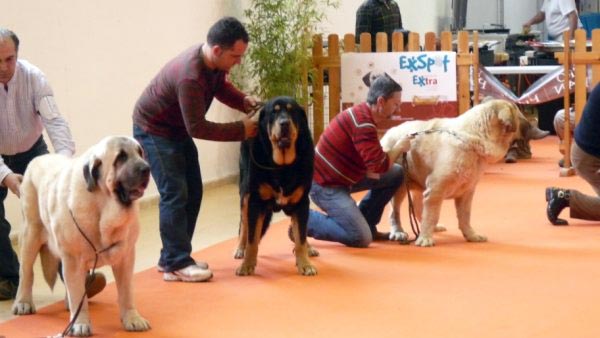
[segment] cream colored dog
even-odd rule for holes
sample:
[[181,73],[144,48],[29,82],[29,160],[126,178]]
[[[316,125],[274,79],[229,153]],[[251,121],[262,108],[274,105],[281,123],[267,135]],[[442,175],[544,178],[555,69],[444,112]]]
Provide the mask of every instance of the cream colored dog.
[[[116,282],[121,321],[127,331],[144,331],[150,328],[148,321],[140,316],[133,303],[132,277],[135,257],[135,243],[139,232],[137,199],[141,198],[149,180],[149,166],[142,156],[142,149],[136,141],[129,137],[107,137],[78,158],[72,159],[56,154],[43,155],[33,160],[27,168],[20,188],[25,227],[21,242],[21,256],[20,281],[13,309],[14,314],[22,315],[36,313],[32,298],[33,265],[39,251],[46,282],[53,288],[57,275],[60,260],[72,319],[85,293],[85,283],[87,271],[93,268],[97,251],[97,266],[111,265]],[[90,336],[91,330],[87,300],[85,298],[80,312],[69,334],[75,336]]]
[[[502,100],[490,100],[474,107],[456,118],[438,118],[426,121],[412,121],[404,123],[387,131],[381,140],[381,145],[385,151],[390,150],[395,143],[407,135],[415,135],[406,157],[408,166],[405,170],[405,181],[392,200],[391,229],[390,240],[406,241],[408,236],[401,226],[399,209],[406,194],[406,183],[413,193],[415,213],[421,220],[421,231],[415,244],[419,246],[434,246],[433,232],[438,222],[443,199],[454,199],[460,231],[468,242],[485,242],[487,237],[477,234],[470,224],[471,206],[476,186],[484,170],[486,164],[496,162],[503,158],[518,129],[520,112],[515,104]],[[402,164],[402,156],[397,161]]]

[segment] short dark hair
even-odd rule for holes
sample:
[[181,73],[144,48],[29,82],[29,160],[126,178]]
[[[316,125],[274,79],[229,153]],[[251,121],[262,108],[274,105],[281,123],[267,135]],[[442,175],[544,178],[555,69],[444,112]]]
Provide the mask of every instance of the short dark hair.
[[228,49],[232,48],[236,41],[241,40],[245,43],[249,42],[249,36],[243,24],[237,19],[233,17],[224,17],[215,23],[209,30],[207,37],[207,43],[211,46],[219,45],[224,49]]
[[19,40],[16,34],[12,31],[8,29],[0,27],[0,41],[5,39],[10,38],[14,43],[15,47],[15,51],[19,52],[18,51],[19,45]]
[[372,105],[377,102],[378,97],[383,97],[386,99],[390,98],[395,92],[402,91],[401,85],[386,74],[387,75],[381,75],[374,80],[371,84],[367,96],[367,103]]

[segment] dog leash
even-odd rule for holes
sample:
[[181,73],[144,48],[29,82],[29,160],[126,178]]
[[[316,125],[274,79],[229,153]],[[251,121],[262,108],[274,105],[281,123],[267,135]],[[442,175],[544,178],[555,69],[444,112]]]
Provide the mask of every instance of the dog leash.
[[[410,190],[408,180],[405,185],[407,194],[408,202],[408,209],[409,221],[415,238],[411,240],[407,240],[406,243],[414,242],[420,234],[420,225],[416,213],[414,209],[414,205],[412,197]],[[465,144],[467,142],[457,133],[453,131],[444,129],[429,129],[427,130],[421,131],[408,134],[409,137],[413,138],[420,135],[425,135],[435,133],[440,133],[444,132],[449,134],[453,136]],[[403,155],[402,165],[405,173],[408,173],[408,165],[407,154],[406,151]]]
[[251,144],[249,146],[249,151],[251,160],[253,164],[260,168],[264,170],[274,171],[282,169],[281,167],[272,167],[260,164],[255,158],[254,156],[253,147],[254,149],[253,145],[255,141],[255,137],[250,140]]
[[[406,187],[408,202],[408,208],[409,220],[415,239],[406,241],[408,243],[416,241],[420,233],[420,225],[416,216],[415,210],[414,209],[414,205],[409,187],[408,180],[405,185]],[[405,172],[408,172],[408,166],[407,155],[406,151],[403,155],[403,161],[402,165]]]
[[485,153],[485,151],[481,148],[483,147],[480,143],[476,144],[480,147],[478,147],[475,145],[469,143],[465,138],[455,131],[450,130],[446,129],[433,129],[435,128],[430,129],[411,133],[406,136],[415,137],[421,135],[426,135],[436,133],[446,133],[453,136],[453,137],[457,139],[461,142],[465,144],[469,145],[476,151],[481,154]]
[[432,129],[425,130],[412,133],[411,133],[407,136],[414,137],[421,135],[425,135],[435,133],[447,133],[453,136],[463,142],[467,142],[456,132],[451,130],[443,129]]
[[82,229],[76,220],[74,216],[73,212],[70,207],[69,210],[72,219],[78,230],[82,235],[86,241],[92,248],[94,251],[95,256],[94,263],[91,273],[92,277],[86,282],[85,287],[84,293],[80,301],[76,311],[73,317],[63,332],[55,337],[67,337],[72,328],[81,311],[84,300],[87,295],[87,291],[96,278],[95,271],[97,267],[98,259],[99,255],[109,250],[117,244],[115,243],[99,251],[98,251],[92,242]]

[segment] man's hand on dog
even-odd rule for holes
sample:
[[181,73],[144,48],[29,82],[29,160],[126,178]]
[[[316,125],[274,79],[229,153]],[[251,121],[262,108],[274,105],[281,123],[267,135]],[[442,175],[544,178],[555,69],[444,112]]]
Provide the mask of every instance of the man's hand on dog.
[[244,110],[247,114],[251,117],[257,112],[259,107],[261,106],[260,101],[256,98],[252,96],[245,96],[243,100]]
[[20,198],[20,186],[23,179],[23,176],[19,174],[11,173],[6,176],[2,182],[2,184],[18,197]]
[[410,144],[411,140],[415,137],[412,135],[407,135],[402,138],[396,142],[392,149],[394,151],[403,152],[401,153],[407,152],[410,148]]
[[259,108],[261,105],[259,101],[255,97],[249,96],[244,96],[244,109],[247,115],[241,119],[244,124],[245,134],[246,139],[256,136],[258,129],[258,122],[257,115]]
[[412,135],[406,135],[399,139],[394,145],[388,152],[388,156],[390,157],[390,162],[392,163],[396,162],[396,161],[401,154],[407,152],[410,148],[410,141],[416,136]]
[[245,133],[245,138],[247,139],[256,136],[258,131],[258,122],[253,120],[250,117],[246,116],[242,118],[242,122],[244,123]]

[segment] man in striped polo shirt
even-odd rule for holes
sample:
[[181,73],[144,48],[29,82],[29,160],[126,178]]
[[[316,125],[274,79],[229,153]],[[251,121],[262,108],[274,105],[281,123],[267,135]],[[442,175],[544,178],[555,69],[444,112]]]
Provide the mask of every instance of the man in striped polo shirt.
[[[366,247],[374,240],[381,240],[387,238],[387,234],[378,232],[376,227],[380,220],[385,207],[401,184],[403,179],[402,167],[394,162],[411,145],[408,137],[399,141],[388,154],[384,152],[379,142],[377,128],[383,122],[390,119],[392,115],[400,110],[402,87],[388,76],[380,76],[371,84],[366,101],[339,113],[322,134],[316,147],[313,182],[310,194],[311,200],[325,212],[310,210],[308,225],[308,236],[321,240],[339,242],[352,247]],[[365,190],[370,190],[358,205],[351,197],[351,193]]]

